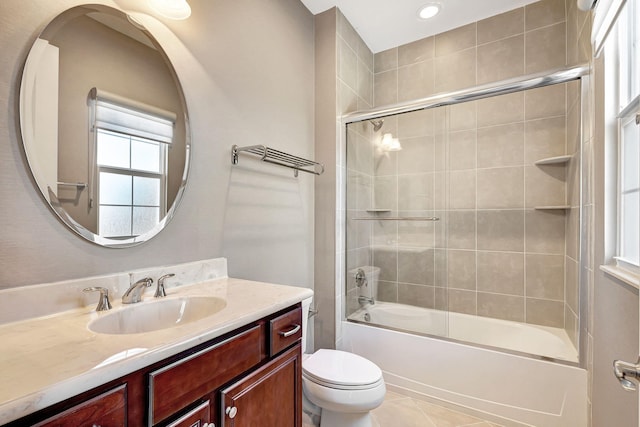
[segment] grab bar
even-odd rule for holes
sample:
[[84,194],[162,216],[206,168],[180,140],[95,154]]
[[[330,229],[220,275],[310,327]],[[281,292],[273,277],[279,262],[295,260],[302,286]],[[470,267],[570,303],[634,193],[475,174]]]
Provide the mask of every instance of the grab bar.
[[85,183],[79,182],[75,183],[67,182],[59,182],[55,183],[60,186],[71,186],[75,187],[80,190],[81,190],[87,187],[87,184]]
[[378,221],[376,220],[385,221],[438,221],[441,219],[438,217],[355,217],[351,220],[360,221]]

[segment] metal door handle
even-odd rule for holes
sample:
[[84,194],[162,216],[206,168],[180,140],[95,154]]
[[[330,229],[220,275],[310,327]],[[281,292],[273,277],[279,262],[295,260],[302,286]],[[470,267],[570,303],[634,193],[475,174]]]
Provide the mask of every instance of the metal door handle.
[[614,373],[616,377],[619,381],[624,390],[629,391],[636,391],[637,387],[637,381],[640,380],[640,356],[635,364],[619,360],[615,360],[613,364],[614,366]]

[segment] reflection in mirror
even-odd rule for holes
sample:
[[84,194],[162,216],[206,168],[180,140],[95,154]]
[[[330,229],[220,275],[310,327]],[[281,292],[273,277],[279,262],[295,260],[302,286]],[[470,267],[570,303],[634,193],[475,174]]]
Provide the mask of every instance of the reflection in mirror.
[[35,42],[26,61],[21,85],[20,116],[25,154],[38,187],[51,207],[72,230],[92,242],[109,247],[125,247],[144,242],[158,233],[172,216],[184,190],[190,149],[188,126],[184,97],[174,69],[158,43],[142,26],[117,9],[91,4],[69,9],[54,19]]

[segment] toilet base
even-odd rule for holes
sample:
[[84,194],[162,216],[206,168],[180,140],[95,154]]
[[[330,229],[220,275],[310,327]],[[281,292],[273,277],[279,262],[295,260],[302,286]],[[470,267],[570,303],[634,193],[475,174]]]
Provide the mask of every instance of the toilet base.
[[335,412],[324,409],[321,410],[320,427],[372,427],[371,415],[369,411],[362,413],[351,413]]

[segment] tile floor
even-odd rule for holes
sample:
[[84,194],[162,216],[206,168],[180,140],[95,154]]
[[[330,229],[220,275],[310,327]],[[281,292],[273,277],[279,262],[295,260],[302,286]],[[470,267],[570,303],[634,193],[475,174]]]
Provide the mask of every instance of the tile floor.
[[[392,392],[388,391],[383,404],[372,412],[373,417],[373,427],[500,427],[500,425],[472,416],[445,408],[431,403],[411,398]],[[303,421],[303,427],[314,427],[306,415]]]

